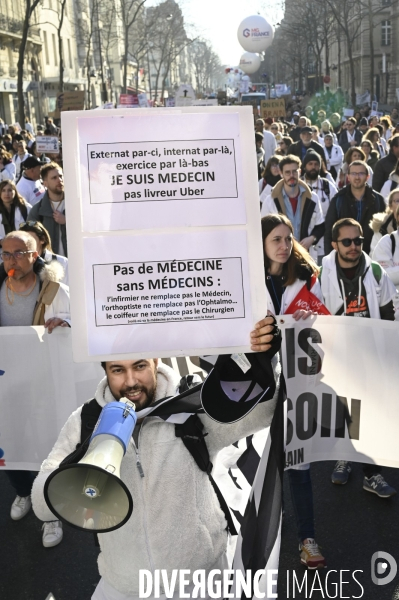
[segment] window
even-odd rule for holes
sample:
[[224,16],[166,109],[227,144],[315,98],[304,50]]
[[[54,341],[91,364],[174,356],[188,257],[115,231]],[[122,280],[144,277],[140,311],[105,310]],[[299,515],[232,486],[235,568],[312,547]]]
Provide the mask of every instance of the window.
[[52,35],[53,48],[54,56],[54,62],[55,66],[58,66],[57,46],[56,45],[56,37],[54,33]]
[[68,48],[69,66],[71,68],[73,67],[72,60],[71,46],[70,39],[68,39],[67,42]]
[[387,20],[381,22],[381,45],[384,46],[389,46],[391,43],[391,21]]
[[47,32],[45,31],[43,31],[44,40],[44,44],[45,54],[46,65],[48,65],[50,64],[49,55],[48,45]]
[[391,0],[382,0],[382,6],[390,6],[391,4]]

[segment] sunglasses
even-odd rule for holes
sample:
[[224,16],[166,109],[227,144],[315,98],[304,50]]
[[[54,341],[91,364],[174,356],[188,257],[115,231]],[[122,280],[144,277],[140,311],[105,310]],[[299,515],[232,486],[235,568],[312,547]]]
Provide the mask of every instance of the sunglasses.
[[362,245],[364,241],[364,237],[359,236],[355,238],[345,238],[341,240],[337,240],[337,242],[342,243],[343,246],[348,248],[352,245],[352,241],[356,246],[360,246]]
[[27,222],[20,223],[19,228],[20,229],[27,225],[31,227],[35,227],[39,222],[37,221],[25,221]]

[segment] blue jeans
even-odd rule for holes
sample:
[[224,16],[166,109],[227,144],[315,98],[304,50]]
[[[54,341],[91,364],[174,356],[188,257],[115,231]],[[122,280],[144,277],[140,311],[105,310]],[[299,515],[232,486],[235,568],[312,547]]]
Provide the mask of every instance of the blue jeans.
[[12,486],[15,490],[16,494],[21,497],[25,497],[30,496],[32,488],[33,482],[37,475],[37,472],[26,471],[22,470],[6,470],[5,472]]
[[288,475],[297,528],[297,534],[300,542],[307,538],[315,538],[314,521],[313,498],[312,486],[310,474],[310,469],[302,470],[288,469]]

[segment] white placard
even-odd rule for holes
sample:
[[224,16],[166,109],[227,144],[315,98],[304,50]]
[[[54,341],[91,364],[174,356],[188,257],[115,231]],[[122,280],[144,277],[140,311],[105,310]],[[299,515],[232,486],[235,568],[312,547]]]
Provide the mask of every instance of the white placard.
[[225,347],[236,346],[246,339],[252,325],[248,275],[248,257],[245,231],[182,233],[178,236],[167,234],[125,237],[122,244],[120,236],[84,238],[85,274],[85,285],[88,297],[93,298],[94,303],[87,303],[87,323],[89,338],[89,352],[91,356],[132,352],[138,354],[152,352],[156,341],[158,351],[164,352],[173,347],[178,348],[182,337],[190,350],[186,353],[193,355],[193,348],[208,347],[215,340],[222,340]]
[[57,136],[36,136],[36,151],[40,153],[59,153],[59,140]]
[[75,199],[69,206],[67,231],[69,243],[70,280],[73,345],[75,361],[89,361],[136,357],[165,357],[250,351],[249,334],[254,324],[266,314],[263,256],[256,178],[256,157],[253,139],[253,120],[251,107],[192,107],[176,109],[172,108],[67,113],[62,114],[66,195]]
[[159,115],[138,117],[110,118],[99,128],[97,123],[88,118],[79,119],[80,174],[83,203],[84,231],[99,231],[163,227],[244,224],[246,219],[239,136],[239,119],[237,114],[194,114],[174,115],[169,113],[168,119]]

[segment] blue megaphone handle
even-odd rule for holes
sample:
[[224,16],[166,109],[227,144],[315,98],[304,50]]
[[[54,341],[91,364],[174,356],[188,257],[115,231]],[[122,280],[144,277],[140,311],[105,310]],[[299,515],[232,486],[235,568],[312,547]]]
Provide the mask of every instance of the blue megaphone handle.
[[133,407],[121,401],[119,402],[115,401],[109,403],[104,407],[91,437],[90,442],[97,436],[104,434],[111,435],[117,438],[123,445],[125,454],[130,439],[137,421],[137,415]]

